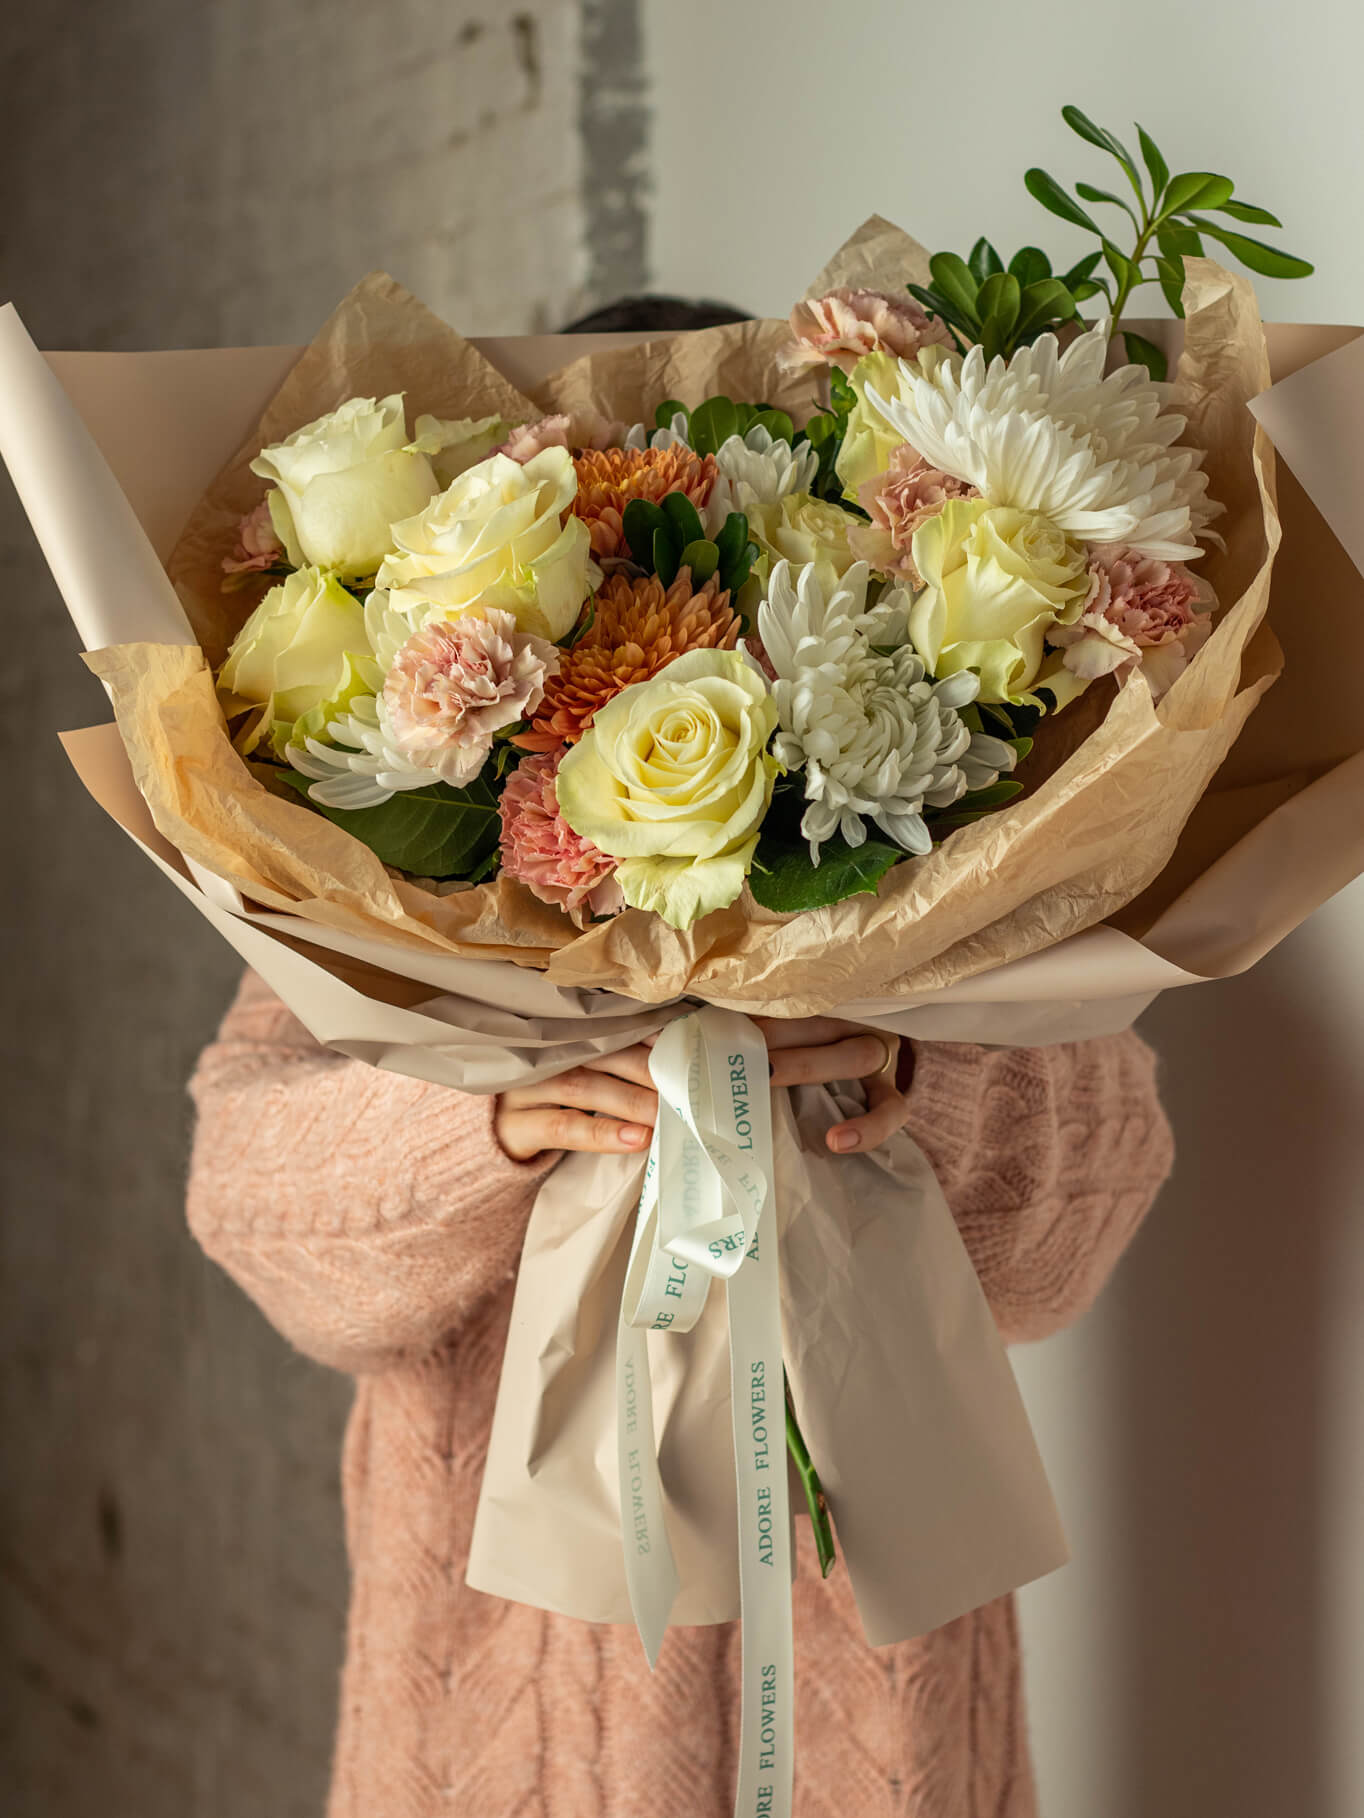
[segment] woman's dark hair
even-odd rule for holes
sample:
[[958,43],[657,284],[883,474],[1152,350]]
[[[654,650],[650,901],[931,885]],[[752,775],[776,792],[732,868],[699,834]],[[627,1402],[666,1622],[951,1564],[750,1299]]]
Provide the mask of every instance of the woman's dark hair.
[[708,300],[693,301],[668,295],[645,294],[616,300],[569,323],[560,331],[566,333],[647,332],[651,331],[670,332],[705,328],[754,319],[750,314],[730,304]]

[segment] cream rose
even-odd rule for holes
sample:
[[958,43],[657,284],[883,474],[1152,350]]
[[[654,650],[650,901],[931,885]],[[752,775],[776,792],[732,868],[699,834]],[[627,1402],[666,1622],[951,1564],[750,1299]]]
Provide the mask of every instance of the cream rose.
[[628,904],[657,913],[674,926],[686,927],[702,915],[735,901],[749,871],[779,766],[767,748],[777,724],[776,706],[766,685],[739,653],[702,649],[681,656],[648,681],[625,688],[597,712],[588,730],[563,758],[556,782],[561,816],[570,829],[618,861],[616,879]]
[[1054,626],[1072,623],[1080,614],[1088,588],[1085,552],[1044,516],[975,499],[952,499],[915,531],[912,541],[913,563],[925,584],[909,614],[910,639],[933,675],[939,679],[967,668],[980,673],[980,701],[1019,701],[1044,682],[1045,639]]
[[401,393],[380,400],[354,398],[263,451],[251,463],[251,471],[276,484],[268,499],[275,530],[293,562],[327,569],[349,579],[372,575],[393,546],[389,526],[421,509],[439,487],[428,458],[409,448]]
[[761,551],[754,568],[760,581],[765,582],[773,563],[785,559],[797,570],[813,562],[826,588],[842,578],[857,559],[850,545],[849,536],[862,522],[836,505],[802,493],[790,493],[766,504],[750,497],[744,507],[748,516],[750,533]]
[[322,736],[327,722],[358,693],[374,693],[383,679],[370,654],[363,607],[334,577],[313,568],[301,569],[266,594],[238,634],[219,673],[219,688],[226,711],[236,713],[251,705],[265,708],[249,734],[250,747],[266,736],[278,754],[294,737],[298,723],[313,736]]
[[522,629],[557,642],[571,630],[589,590],[590,539],[587,525],[576,517],[562,518],[576,495],[577,479],[572,457],[566,448],[549,447],[524,464],[497,454],[467,470],[420,513],[393,526],[395,553],[385,558],[376,585],[392,593],[393,606],[410,620],[420,616],[456,615],[475,606],[511,611]]

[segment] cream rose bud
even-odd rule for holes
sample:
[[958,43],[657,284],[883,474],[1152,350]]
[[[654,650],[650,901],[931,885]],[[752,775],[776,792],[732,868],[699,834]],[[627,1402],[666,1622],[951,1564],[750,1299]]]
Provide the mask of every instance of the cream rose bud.
[[657,913],[675,927],[687,927],[700,916],[732,903],[744,887],[779,767],[767,748],[777,724],[776,706],[766,684],[738,652],[701,649],[680,656],[650,680],[627,687],[597,711],[588,730],[562,759],[556,783],[561,817],[574,832],[617,861],[616,880],[628,904]]
[[390,525],[419,511],[440,488],[427,455],[408,445],[402,393],[379,400],[355,398],[259,453],[250,469],[277,486],[269,499],[275,529],[292,560],[330,570],[347,579],[372,575],[393,547]]
[[913,563],[925,583],[909,614],[909,638],[933,675],[939,679],[967,668],[980,673],[979,699],[984,702],[1019,701],[1047,680],[1043,662],[1059,667],[1059,657],[1049,657],[1044,643],[1051,628],[1073,622],[1081,612],[1088,588],[1085,552],[1045,516],[976,499],[952,499],[915,531],[912,541]]
[[333,577],[312,567],[297,571],[266,594],[238,634],[219,673],[218,686],[229,712],[246,705],[263,705],[267,710],[258,729],[280,752],[288,741],[295,723],[331,705],[337,710],[354,691],[373,692],[383,678],[371,659],[362,605]]
[[395,607],[410,618],[424,611],[452,616],[476,606],[511,611],[521,629],[557,642],[571,630],[589,590],[590,537],[586,523],[576,517],[563,518],[577,492],[577,474],[568,449],[551,446],[523,464],[497,454],[469,469],[415,516],[393,525],[394,548],[379,570],[377,586],[392,593]]
[[754,580],[741,604],[751,613],[774,563],[786,559],[795,569],[814,563],[826,589],[842,578],[857,560],[848,537],[862,522],[835,504],[817,499],[806,493],[790,493],[768,504],[749,498],[745,505],[750,532],[761,553],[754,565]]

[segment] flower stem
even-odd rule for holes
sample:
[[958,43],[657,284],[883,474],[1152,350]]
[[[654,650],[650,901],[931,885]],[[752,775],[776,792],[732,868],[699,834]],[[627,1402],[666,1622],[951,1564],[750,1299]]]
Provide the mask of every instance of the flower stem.
[[785,1380],[787,1448],[801,1482],[812,1523],[822,1577],[827,1578],[835,1562],[836,1550],[826,1499],[795,1414],[789,1382]]

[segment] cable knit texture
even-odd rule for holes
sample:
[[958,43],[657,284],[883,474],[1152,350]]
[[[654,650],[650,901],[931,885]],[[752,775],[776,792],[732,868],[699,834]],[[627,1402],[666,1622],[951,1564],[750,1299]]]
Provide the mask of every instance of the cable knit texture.
[[[343,1475],[353,1590],[330,1818],[718,1818],[732,1809],[740,1648],[736,1625],[671,1631],[651,1677],[632,1629],[577,1623],[472,1591],[462,1582],[522,1238],[537,1182],[553,1161],[511,1162],[493,1137],[490,1102],[373,1069],[321,1048],[261,982],[249,974],[190,1087],[200,1108],[187,1205],[195,1235],[299,1349],[360,1379],[346,1440]],[[1006,1340],[1036,1339],[1069,1323],[1090,1305],[1168,1172],[1173,1152],[1146,1045],[1131,1034],[1076,1045],[1016,1050],[916,1043],[910,1131],[933,1162]],[[873,1651],[862,1638],[845,1573],[819,1580],[805,1519],[799,1520],[797,1606],[797,1818],[1034,1818],[1013,1599],[997,1601],[918,1641]]]

